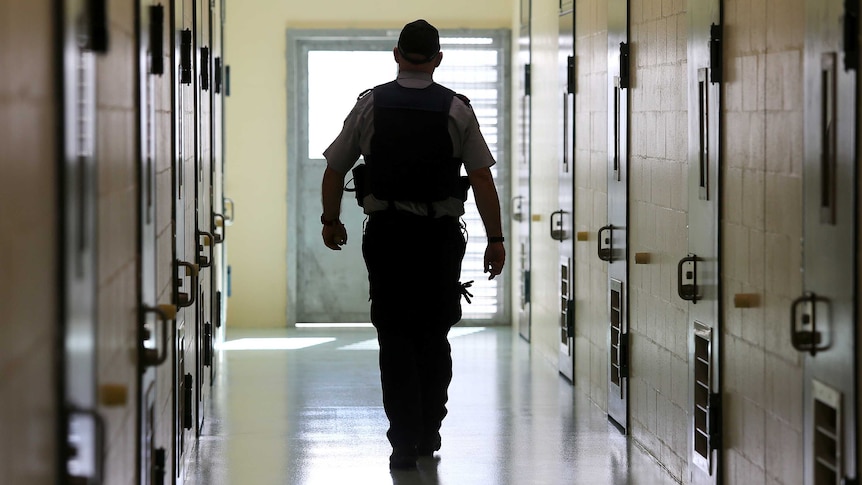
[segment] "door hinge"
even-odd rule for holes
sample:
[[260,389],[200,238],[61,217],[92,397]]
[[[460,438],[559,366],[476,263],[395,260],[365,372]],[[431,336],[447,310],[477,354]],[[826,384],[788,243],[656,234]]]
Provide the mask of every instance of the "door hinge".
[[531,96],[531,64],[525,64],[524,67],[525,85],[524,86],[525,92],[525,96]]
[[208,367],[212,365],[213,359],[213,339],[212,324],[208,322],[204,324],[204,328],[203,337],[204,341],[202,342],[203,348],[203,365]]
[[164,7],[161,5],[153,5],[149,7],[150,24],[149,28],[151,61],[150,70],[151,74],[161,76],[164,72],[164,51],[163,47],[164,43]]
[[201,78],[201,89],[205,91],[209,89],[210,70],[209,63],[210,56],[208,47],[202,47],[200,52]]
[[155,450],[155,457],[153,471],[153,477],[155,485],[163,485],[166,472],[166,467],[167,461],[165,448],[159,448]]
[[183,386],[183,425],[184,429],[189,430],[193,428],[193,414],[192,410],[193,404],[193,376],[189,373],[184,375]]
[[524,273],[524,302],[528,304],[531,302],[531,271],[527,269]]
[[567,338],[574,338],[575,328],[575,324],[574,311],[575,311],[573,299],[568,299],[566,307],[566,316]]
[[192,33],[190,29],[184,29],[180,34],[180,84],[192,84]]
[[222,62],[221,57],[216,56],[214,60],[214,91],[217,95],[221,93],[222,79]]
[[710,451],[721,449],[722,445],[723,412],[722,411],[722,397],[721,393],[711,393],[709,400],[709,445]]
[[106,53],[109,49],[109,19],[107,9],[107,0],[87,0],[89,28],[87,43],[85,48],[97,53]]
[[630,85],[630,49],[628,43],[622,42],[620,44],[619,59],[620,64],[619,69],[619,89],[627,89]]
[[859,65],[859,34],[858,30],[859,20],[859,0],[845,0],[845,8],[843,22],[843,31],[844,57],[845,71],[857,70]]
[[572,94],[576,94],[576,88],[575,65],[575,56],[567,56],[567,93]]
[[718,24],[712,24],[710,28],[710,39],[709,43],[710,59],[710,82],[714,84],[717,83],[721,83],[723,79],[723,57],[722,42],[723,32],[722,25]]
[[620,334],[619,351],[619,360],[620,370],[619,372],[620,378],[629,378],[629,337],[627,332]]

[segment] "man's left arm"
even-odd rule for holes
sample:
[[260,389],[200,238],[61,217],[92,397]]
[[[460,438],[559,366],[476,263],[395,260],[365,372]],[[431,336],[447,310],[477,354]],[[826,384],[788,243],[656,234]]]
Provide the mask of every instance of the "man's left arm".
[[[489,273],[489,280],[501,273],[505,262],[506,254],[502,239],[502,231],[501,214],[499,198],[489,166],[477,169],[468,172],[468,177],[474,193],[475,200],[489,239],[484,256],[484,272]],[[497,242],[490,242],[491,237],[500,238]]]

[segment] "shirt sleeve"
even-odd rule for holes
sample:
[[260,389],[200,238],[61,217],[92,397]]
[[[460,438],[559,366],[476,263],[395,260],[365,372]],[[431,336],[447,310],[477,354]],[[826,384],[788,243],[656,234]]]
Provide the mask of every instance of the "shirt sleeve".
[[460,155],[465,167],[468,172],[477,169],[490,167],[496,163],[484,137],[481,133],[477,117],[471,106],[460,99],[456,97],[453,101],[451,112],[458,130],[458,136],[460,140],[461,151]]
[[346,174],[353,166],[361,155],[360,140],[368,112],[368,107],[374,104],[369,102],[372,95],[370,94],[359,99],[345,120],[341,132],[323,153],[329,167],[342,174]]

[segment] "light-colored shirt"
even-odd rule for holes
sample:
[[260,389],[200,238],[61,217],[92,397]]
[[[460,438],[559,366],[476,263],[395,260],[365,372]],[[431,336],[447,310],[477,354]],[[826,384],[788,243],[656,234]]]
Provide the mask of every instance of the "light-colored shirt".
[[[373,92],[360,98],[345,120],[342,130],[333,142],[323,153],[329,167],[342,174],[346,174],[354,165],[360,156],[369,156],[371,143],[374,132],[373,112],[374,112]],[[478,120],[470,105],[456,96],[450,105],[448,129],[453,147],[453,157],[461,159],[467,172],[477,169],[489,167],[496,163],[479,128]],[[396,80],[403,87],[414,89],[423,89],[433,83],[431,74],[413,71],[400,71]],[[433,204],[435,216],[460,216],[464,214],[464,203],[457,198],[451,197]],[[387,209],[389,202],[380,200],[369,193],[363,200],[365,214]],[[424,203],[395,201],[395,208],[422,215],[427,215],[427,207]]]

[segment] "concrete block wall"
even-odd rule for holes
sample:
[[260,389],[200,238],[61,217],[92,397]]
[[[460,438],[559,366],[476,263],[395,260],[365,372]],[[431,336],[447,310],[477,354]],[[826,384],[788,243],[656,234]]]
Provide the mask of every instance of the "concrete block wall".
[[[688,27],[687,2],[680,0],[631,0],[630,32],[632,75],[630,127],[630,153],[629,314],[631,357],[631,377],[629,383],[632,435],[677,478],[681,479],[687,472],[688,390],[688,330],[687,305],[676,293],[676,263],[687,254],[688,180]],[[634,253],[649,253],[648,264],[635,264]]]
[[59,70],[54,60],[53,1],[35,0],[26,2],[0,2],[0,135],[0,205],[4,208],[0,221],[0,382],[0,467],[3,483],[54,483],[54,465],[59,459],[54,443],[58,430],[59,404],[55,398],[60,371],[56,357],[59,313],[59,241],[61,237],[58,194],[60,144],[58,138],[59,98],[54,83]]
[[[802,361],[790,344],[788,325],[791,300],[801,293],[801,239],[804,0],[724,0],[725,64],[722,184],[723,365],[725,412],[725,481],[732,484],[793,484],[802,483]],[[632,81],[630,134],[630,324],[631,332],[630,429],[632,437],[683,483],[688,480],[688,317],[686,308],[676,296],[676,263],[686,252],[688,145],[687,83],[688,2],[683,0],[631,0]],[[577,99],[576,118],[576,227],[590,233],[590,242],[577,242],[576,386],[602,408],[606,407],[607,385],[606,274],[595,256],[595,232],[606,216],[606,111],[607,59],[605,2],[576,0]],[[533,1],[533,165],[534,214],[547,212],[555,204],[556,184],[553,155],[559,139],[547,120],[560,118],[556,105],[556,56],[552,51],[556,36],[557,1]],[[545,220],[533,228],[533,349],[555,367],[557,350],[556,243],[546,237]],[[735,308],[734,294],[753,293],[759,303],[751,308]],[[634,252],[649,252],[650,264],[634,264]]]

